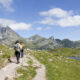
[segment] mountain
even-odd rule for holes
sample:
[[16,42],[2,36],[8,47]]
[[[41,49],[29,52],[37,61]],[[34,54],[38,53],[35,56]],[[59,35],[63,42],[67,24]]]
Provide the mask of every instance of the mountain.
[[66,39],[60,40],[61,39],[56,39],[56,42],[62,46],[60,47],[65,47],[72,48],[74,46],[73,41],[69,40],[70,39]]
[[11,46],[16,40],[19,40],[24,42],[25,46],[26,47],[32,49],[42,49],[40,50],[44,49],[49,50],[47,49],[61,48],[65,47],[66,48],[80,48],[80,41],[72,41],[68,39],[64,39],[62,40],[58,39],[54,39],[54,38],[52,35],[50,38],[46,38],[36,34],[37,35],[33,35],[32,37],[25,39],[20,36],[8,26],[4,27],[5,26],[0,25],[0,44],[3,44]]
[[49,38],[45,38],[39,35],[35,35],[27,39],[28,43],[32,44],[32,48],[35,49],[54,49],[57,45],[57,44],[53,36],[52,36]]
[[78,41],[74,41],[74,48],[80,48],[80,40]]
[[64,39],[62,40],[58,39],[54,39],[54,37],[52,36],[49,38],[45,38],[38,35],[35,35],[29,38],[28,39],[28,44],[30,42],[31,45],[32,43],[32,47],[30,48],[35,49],[42,49],[40,50],[44,49],[48,50],[48,49],[61,48],[80,48],[80,41],[72,41],[68,39]]
[[8,26],[4,27],[5,26],[0,25],[0,44],[10,45],[11,44],[17,40],[22,38],[14,31]]
[[42,39],[46,39],[45,38],[37,34],[35,35],[34,35],[31,37],[26,39],[29,41],[37,41]]
[[72,41],[68,39],[62,39],[64,40],[56,39],[56,42],[61,46],[59,47],[71,48],[80,48],[80,41]]

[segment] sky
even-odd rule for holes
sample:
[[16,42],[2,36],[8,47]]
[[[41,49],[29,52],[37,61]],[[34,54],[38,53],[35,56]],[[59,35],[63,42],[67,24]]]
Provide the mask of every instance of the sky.
[[32,36],[36,34],[40,35],[44,37],[49,38],[50,36],[54,36],[54,38],[63,39],[67,38],[71,40],[80,40],[80,3],[79,5],[80,1],[80,0],[0,0],[0,24],[4,26],[4,28],[7,24],[9,26],[20,35],[25,38],[31,37]]

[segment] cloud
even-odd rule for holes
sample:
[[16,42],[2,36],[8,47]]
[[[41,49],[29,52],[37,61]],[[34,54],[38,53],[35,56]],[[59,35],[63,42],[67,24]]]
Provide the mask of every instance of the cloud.
[[71,27],[80,26],[80,15],[76,15],[72,10],[68,11],[58,8],[52,8],[54,9],[50,9],[49,11],[40,12],[40,15],[45,17],[44,18],[44,19],[39,22],[41,24],[54,25],[56,25],[62,27]]
[[32,25],[31,24],[21,23],[17,23],[13,24],[10,24],[10,27],[14,30],[30,30]]
[[55,24],[55,20],[51,19],[53,18],[47,17],[46,18],[38,23],[43,24],[54,25]]
[[40,15],[43,16],[55,17],[60,18],[66,17],[72,15],[73,15],[73,11],[71,10],[72,11],[67,11],[60,8],[52,8],[54,9],[50,9],[49,11],[40,12]]
[[17,23],[13,20],[12,20],[0,18],[0,24],[8,25],[10,24]]
[[42,27],[37,27],[37,29],[38,31],[42,30]]
[[1,8],[3,8],[10,12],[14,12],[14,10],[11,6],[13,2],[13,0],[0,0],[0,4]]
[[4,26],[5,28],[7,25],[14,30],[30,30],[32,28],[32,24],[28,24],[23,22],[17,22],[13,20],[4,19],[0,19],[0,24]]
[[65,27],[78,26],[80,26],[80,16],[78,15],[74,16],[70,16],[66,18],[61,19],[57,21],[56,20],[57,25],[64,27]]

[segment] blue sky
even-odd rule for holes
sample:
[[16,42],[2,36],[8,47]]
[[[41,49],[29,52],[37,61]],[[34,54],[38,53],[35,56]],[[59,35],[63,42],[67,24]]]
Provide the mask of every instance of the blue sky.
[[36,34],[38,34],[44,37],[45,37],[49,38],[47,37],[54,36],[56,38],[62,39],[67,38],[73,40],[80,40],[80,5],[79,7],[80,0],[0,0],[0,24],[8,25],[19,34],[23,37],[25,37],[26,38]]

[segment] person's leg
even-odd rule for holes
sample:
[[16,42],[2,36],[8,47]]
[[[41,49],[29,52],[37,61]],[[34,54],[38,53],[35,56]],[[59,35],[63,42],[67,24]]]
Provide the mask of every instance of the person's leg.
[[18,52],[17,57],[17,62],[19,63],[20,56],[20,52]]
[[18,62],[17,55],[17,51],[15,51],[15,54],[17,62]]
[[20,54],[21,54],[21,58],[23,58],[24,53],[23,50],[22,50]]
[[23,58],[24,56],[24,49],[23,51]]
[[22,51],[20,51],[20,56],[22,59]]
[[17,63],[19,63],[20,55],[21,54],[17,51],[16,50],[16,55]]

